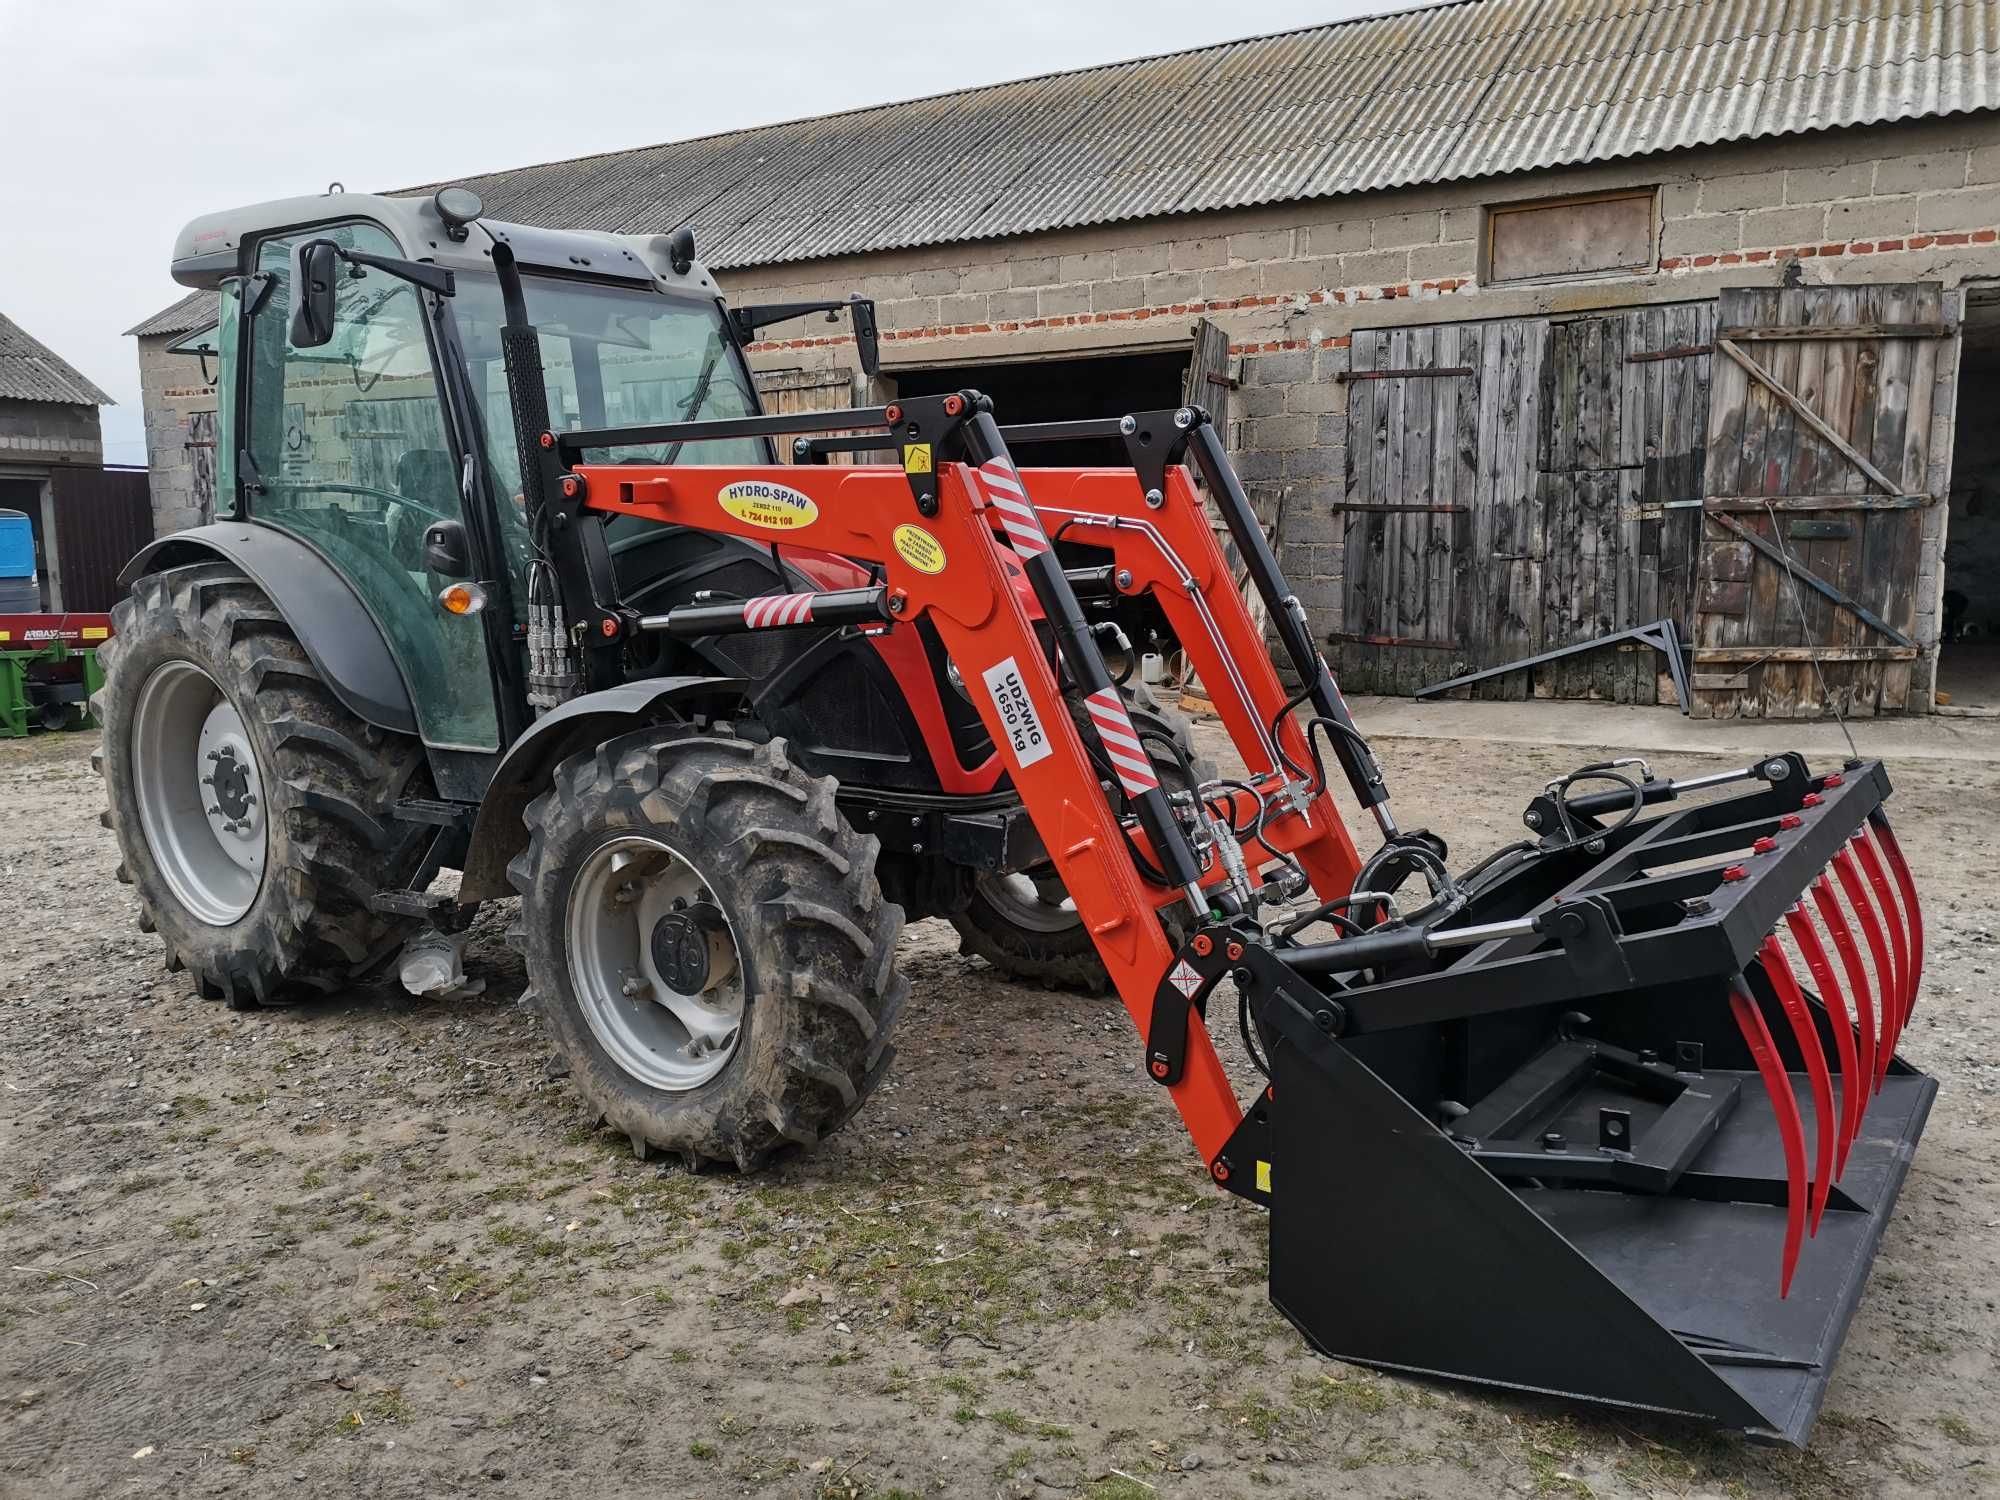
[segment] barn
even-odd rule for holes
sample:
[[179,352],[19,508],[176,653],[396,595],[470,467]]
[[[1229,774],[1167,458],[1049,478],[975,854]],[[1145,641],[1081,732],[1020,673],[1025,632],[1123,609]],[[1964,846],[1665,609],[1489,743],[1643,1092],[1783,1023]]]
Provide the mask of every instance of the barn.
[[[2000,380],[2000,12],[1951,0],[1561,0],[1461,2],[470,179],[494,217],[638,233],[693,224],[700,249],[736,302],[872,296],[884,327],[882,379],[861,390],[844,326],[781,324],[750,355],[773,410],[820,409],[977,383],[1010,421],[1095,416],[1197,400],[1224,419],[1231,448],[1326,650],[1349,690],[1409,693],[1465,673],[1604,640],[1608,643],[1479,683],[1478,693],[1672,701],[1660,622],[1685,651],[1690,708],[1706,716],[2000,710],[2000,430],[1980,419]],[[137,327],[160,530],[213,513],[213,399],[204,362],[214,303],[197,293]]]

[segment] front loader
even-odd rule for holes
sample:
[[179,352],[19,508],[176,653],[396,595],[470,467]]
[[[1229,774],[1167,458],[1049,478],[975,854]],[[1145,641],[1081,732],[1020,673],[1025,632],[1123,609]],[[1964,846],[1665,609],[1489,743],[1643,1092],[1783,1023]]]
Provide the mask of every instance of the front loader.
[[[1629,759],[1583,766],[1528,801],[1525,839],[1455,871],[1441,838],[1397,826],[1382,769],[1349,714],[1205,413],[1192,406],[1105,421],[1004,428],[976,390],[800,416],[759,413],[738,339],[793,307],[725,312],[685,233],[653,241],[499,225],[451,188],[430,199],[301,199],[198,221],[183,236],[176,274],[221,289],[231,519],[156,544],[134,562],[99,701],[113,824],[145,917],[203,991],[246,1006],[350,982],[410,951],[448,951],[480,903],[515,895],[533,996],[588,1106],[638,1149],[751,1167],[839,1128],[881,1080],[906,987],[895,957],[905,910],[971,924],[1008,972],[1113,986],[1214,1183],[1270,1210],[1272,1301],[1327,1355],[1382,1367],[1690,1417],[1797,1444],[1808,1434],[1936,1090],[1895,1052],[1920,988],[1923,920],[1874,761],[1817,773],[1795,754],[1678,782]],[[1218,777],[1168,716],[1119,680],[1135,651],[1103,614],[1107,601],[1156,608],[1208,688],[1243,770]],[[1087,437],[1122,446],[1125,463],[1077,470],[1018,466],[1037,443]],[[1210,529],[1210,507],[1225,524],[1277,639],[1275,660]],[[1231,1020],[1261,1077],[1241,1095],[1211,1037]],[[1363,859],[1338,815],[1335,775],[1381,836]]]

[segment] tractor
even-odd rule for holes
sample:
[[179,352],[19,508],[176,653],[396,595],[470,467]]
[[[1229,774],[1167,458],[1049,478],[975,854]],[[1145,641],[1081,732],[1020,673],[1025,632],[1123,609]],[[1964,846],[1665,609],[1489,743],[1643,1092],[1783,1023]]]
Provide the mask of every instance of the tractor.
[[[1631,759],[1585,765],[1527,800],[1524,838],[1454,872],[1443,838],[1398,826],[1383,769],[1349,713],[1212,424],[1199,406],[1006,428],[976,388],[823,413],[763,414],[744,351],[760,328],[808,314],[847,315],[864,374],[879,377],[873,307],[865,299],[728,307],[688,231],[629,237],[502,223],[463,187],[421,198],[330,193],[197,218],[175,244],[175,279],[219,294],[218,520],[151,543],[128,567],[95,703],[112,827],[146,927],[202,995],[247,1010],[399,968],[407,984],[457,985],[464,930],[484,903],[511,900],[533,1002],[589,1110],[637,1151],[749,1170],[837,1131],[883,1079],[908,987],[896,955],[905,920],[942,916],[1007,976],[1116,991],[1138,1030],[1145,1074],[1178,1109],[1213,1183],[1270,1211],[1272,1299],[1324,1353],[1377,1366],[1704,1418],[1768,1438],[1804,1442],[1936,1090],[1894,1047],[1919,993],[1923,919],[1876,761],[1817,773],[1795,754],[1679,781]],[[1170,632],[1211,696],[1243,769],[1219,776],[1178,717],[1129,679],[1147,631]],[[1021,468],[1015,452],[1088,437],[1124,458],[1101,468]],[[1225,995],[1258,1083],[1241,1103],[1209,1030]],[[1373,821],[1381,846],[1363,858],[1341,822],[1336,780]]]

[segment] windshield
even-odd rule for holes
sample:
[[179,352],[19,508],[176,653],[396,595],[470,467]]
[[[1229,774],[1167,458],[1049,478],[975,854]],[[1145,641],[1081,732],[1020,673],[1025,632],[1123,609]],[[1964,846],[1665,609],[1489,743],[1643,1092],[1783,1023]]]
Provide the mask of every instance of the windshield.
[[[529,277],[525,281],[529,317],[538,330],[551,423],[556,431],[744,416],[756,411],[747,374],[728,341],[720,308],[712,299],[667,296],[646,289]],[[475,387],[482,394],[493,468],[505,494],[519,494],[519,466],[500,340],[504,314],[497,278],[460,274],[453,308]],[[637,445],[590,452],[593,461],[748,465],[767,461],[762,439],[744,438],[677,445]]]

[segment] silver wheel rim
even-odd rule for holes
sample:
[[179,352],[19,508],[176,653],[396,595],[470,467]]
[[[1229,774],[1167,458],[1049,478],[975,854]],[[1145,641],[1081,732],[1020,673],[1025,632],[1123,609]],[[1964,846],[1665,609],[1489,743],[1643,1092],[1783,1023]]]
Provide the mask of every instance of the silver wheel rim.
[[1018,928],[1045,934],[1060,934],[1077,928],[1081,919],[1060,880],[1052,874],[1034,876],[1019,872],[1010,874],[987,874],[979,878],[978,888],[985,900],[1003,920]]
[[[635,835],[614,839],[591,852],[571,888],[567,912],[568,966],[573,992],[590,1030],[613,1062],[636,1081],[663,1092],[683,1092],[706,1084],[726,1067],[738,1047],[746,998],[736,932],[700,874],[674,850],[656,839]],[[712,913],[716,929],[709,944],[707,982],[691,993],[673,988],[656,963],[653,935],[660,921],[676,913]]]
[[228,927],[246,915],[261,888],[267,855],[266,805],[258,764],[242,719],[214,679],[194,662],[174,659],[156,668],[142,685],[135,708],[130,747],[134,789],[142,829],[153,858],[175,899],[198,920],[211,927]]

